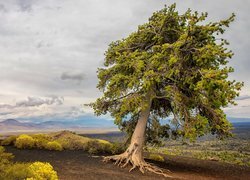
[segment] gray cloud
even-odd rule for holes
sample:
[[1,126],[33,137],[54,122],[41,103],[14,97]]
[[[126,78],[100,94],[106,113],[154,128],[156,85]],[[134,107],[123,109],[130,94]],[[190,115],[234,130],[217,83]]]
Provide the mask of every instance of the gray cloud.
[[0,110],[2,108],[9,109],[13,109],[15,106],[7,104],[0,104]]
[[[13,112],[2,112],[1,111],[0,116],[4,116],[13,114]],[[0,106],[0,108],[1,108],[1,107]]]
[[41,41],[37,43],[36,47],[39,48],[43,48],[43,47],[47,48],[52,46],[52,44]]
[[236,100],[245,100],[250,99],[250,96],[248,95],[243,95],[238,97],[237,96]]
[[31,11],[32,9],[33,0],[17,0],[17,2],[19,6],[21,11]]
[[49,105],[54,105],[52,104],[58,105],[62,105],[64,100],[64,98],[63,97],[51,96],[53,97],[42,99],[44,98],[34,97],[28,97],[27,100],[20,101],[16,103],[16,107],[30,107],[34,106]]
[[17,101],[15,105],[5,104],[0,104],[0,108],[12,109],[22,107],[38,107],[44,105],[62,105],[64,101],[64,99],[63,97],[51,96],[46,98],[34,97],[27,97],[27,99],[25,100]]
[[84,80],[85,80],[85,74],[83,73],[72,73],[64,72],[63,74],[62,72],[61,79],[64,80],[71,80],[80,82]]
[[3,13],[7,12],[7,10],[3,4],[0,4],[0,12],[5,12]]

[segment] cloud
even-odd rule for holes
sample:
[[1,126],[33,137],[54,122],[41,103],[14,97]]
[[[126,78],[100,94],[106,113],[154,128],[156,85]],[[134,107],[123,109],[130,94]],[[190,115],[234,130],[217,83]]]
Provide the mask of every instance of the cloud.
[[17,2],[20,8],[20,10],[25,12],[26,11],[31,11],[32,9],[33,0],[17,0]]
[[[104,53],[107,49],[110,42],[127,37],[130,33],[136,31],[138,25],[145,23],[154,11],[161,9],[165,4],[169,5],[175,2],[177,3],[177,8],[180,12],[184,12],[188,8],[199,11],[207,11],[209,14],[208,21],[212,21],[227,18],[232,12],[236,12],[236,19],[225,34],[225,38],[229,40],[231,44],[228,48],[233,50],[235,54],[229,64],[236,69],[229,78],[246,82],[242,94],[247,94],[250,90],[249,68],[250,64],[248,53],[250,30],[249,12],[250,0],[226,0],[197,2],[197,0],[188,0],[183,3],[183,0],[170,0],[166,1],[158,0],[100,0],[92,0],[72,1],[62,0],[58,1],[44,0],[0,0],[0,76],[0,87],[1,102],[0,106],[1,110],[7,109],[13,113],[13,116],[1,115],[1,118],[18,117],[36,117],[46,118],[46,116],[53,117],[69,116],[70,112],[77,112],[70,107],[92,102],[102,94],[96,88],[97,80],[96,69],[103,64],[104,57]],[[55,94],[59,97],[65,97],[62,106],[55,103],[49,104],[53,101],[51,97],[47,97],[48,94]],[[249,110],[246,107],[239,111],[232,108],[231,114],[238,112],[244,113],[245,116],[250,116]],[[246,101],[238,101],[244,105],[248,105]],[[34,96],[21,101],[16,101],[30,96]],[[16,107],[18,105],[22,107]]]
[[0,4],[0,12],[2,12],[6,13],[7,11],[4,5],[2,4]]
[[69,80],[81,82],[81,81],[85,80],[85,74],[83,73],[72,73],[64,72],[63,74],[62,72],[61,79],[64,80]]
[[64,97],[51,96],[53,97],[42,99],[44,98],[34,97],[28,97],[27,100],[20,101],[16,103],[16,107],[29,107],[45,105],[51,105],[56,104],[54,105],[59,105],[63,104],[64,99],[62,98]]
[[8,109],[14,109],[12,108],[16,107],[8,104],[0,104],[0,110],[1,108]]
[[238,97],[237,96],[236,100],[245,100],[250,99],[250,96],[248,95],[243,95]]
[[84,114],[83,108],[79,106],[72,106],[70,109],[68,116],[71,117],[78,117]]
[[22,107],[38,107],[44,105],[62,105],[64,100],[64,98],[62,97],[52,96],[50,97],[45,98],[35,97],[27,97],[27,99],[25,100],[17,101],[15,105],[4,104],[0,104],[0,108],[11,109]]
[[[13,112],[0,112],[0,116],[4,116],[13,114]],[[1,108],[1,107],[0,106],[0,108]]]

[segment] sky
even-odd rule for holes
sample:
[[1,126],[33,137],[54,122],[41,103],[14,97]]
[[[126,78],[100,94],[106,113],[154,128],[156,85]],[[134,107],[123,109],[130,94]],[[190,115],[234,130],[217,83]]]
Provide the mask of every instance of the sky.
[[237,17],[224,36],[231,43],[229,47],[235,54],[229,64],[236,69],[229,77],[238,81],[244,81],[245,85],[236,101],[238,106],[231,106],[224,109],[227,115],[231,117],[250,117],[250,74],[249,70],[250,64],[248,53],[250,45],[250,27],[249,14],[250,0],[205,0],[201,1],[193,0],[135,0],[59,0],[0,0],[0,107],[0,121],[9,118],[21,119],[29,121],[61,120],[70,120],[93,114],[93,110],[82,105],[93,101],[102,94],[96,89],[97,79],[96,72],[98,67],[103,67],[104,53],[110,42],[124,38],[136,30],[137,26],[146,22],[153,12],[173,3],[177,2],[177,9],[181,12],[185,12],[188,8],[209,14],[207,22],[224,19],[230,16],[233,11]]

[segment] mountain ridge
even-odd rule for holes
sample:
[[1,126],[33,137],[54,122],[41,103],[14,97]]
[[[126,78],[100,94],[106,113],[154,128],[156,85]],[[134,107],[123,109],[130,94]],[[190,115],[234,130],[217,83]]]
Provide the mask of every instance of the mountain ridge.
[[25,130],[36,130],[55,129],[62,129],[81,128],[97,128],[99,127],[104,128],[115,127],[113,121],[105,120],[89,119],[84,119],[68,121],[52,121],[36,122],[38,123],[32,122],[24,122],[14,119],[7,119],[0,122],[0,131],[6,131]]
[[[77,120],[67,121],[55,121],[51,120],[42,122],[23,122],[19,120],[13,119],[8,119],[1,121],[0,122],[0,131],[5,131],[26,130],[35,130],[56,129],[60,129],[89,128],[110,128],[116,127],[113,122],[112,120],[99,119],[92,117],[81,117],[81,118]],[[242,123],[250,123],[250,118],[242,118],[228,117],[228,118],[231,123],[240,125]]]

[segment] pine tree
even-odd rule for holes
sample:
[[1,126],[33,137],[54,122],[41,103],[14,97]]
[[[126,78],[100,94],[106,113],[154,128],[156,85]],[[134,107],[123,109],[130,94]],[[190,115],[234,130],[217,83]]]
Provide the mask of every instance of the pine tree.
[[238,96],[243,83],[228,80],[228,74],[233,72],[233,68],[227,66],[228,61],[233,55],[232,51],[227,49],[228,41],[219,37],[234,19],[235,15],[233,13],[228,19],[217,22],[206,23],[207,13],[192,12],[189,8],[184,14],[179,14],[176,9],[175,4],[172,5],[154,13],[145,24],[139,26],[137,31],[132,33],[126,38],[111,43],[105,54],[105,68],[98,68],[98,74],[99,82],[97,86],[103,92],[103,96],[99,98],[91,105],[97,115],[109,113],[115,120],[115,124],[121,127],[124,122],[130,122],[135,124],[129,147],[124,153],[115,156],[105,157],[105,161],[111,160],[115,160],[117,164],[124,167],[129,163],[133,164],[131,170],[138,167],[142,173],[146,170],[154,172],[159,174],[163,174],[162,170],[145,162],[142,154],[146,136],[145,133],[148,120],[152,117],[163,119],[167,117],[173,117],[172,122],[177,125],[176,135],[194,140],[198,137],[210,132],[221,138],[230,135],[231,125],[227,119],[225,114],[222,109],[230,104],[235,105],[234,99]]

